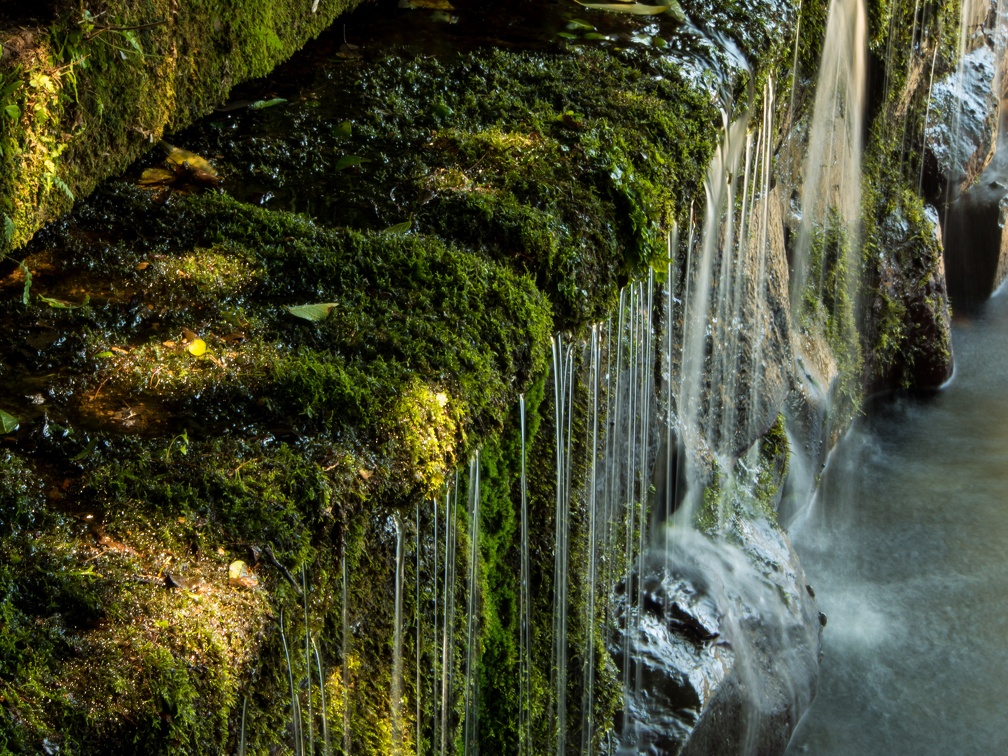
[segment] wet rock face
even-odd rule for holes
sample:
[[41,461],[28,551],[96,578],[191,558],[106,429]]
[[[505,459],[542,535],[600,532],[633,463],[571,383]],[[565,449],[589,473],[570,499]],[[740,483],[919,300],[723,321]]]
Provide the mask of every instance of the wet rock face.
[[622,734],[618,753],[691,754],[782,753],[793,729],[814,695],[818,673],[820,623],[814,601],[803,584],[797,559],[783,533],[763,519],[744,524],[742,547],[692,532],[672,534],[668,551],[653,551],[617,596],[617,617],[611,652],[630,689],[617,729]]
[[992,88],[996,65],[994,51],[985,44],[964,56],[961,67],[962,75],[961,87],[958,71],[953,71],[950,75],[934,84],[926,140],[928,166],[937,181],[946,181],[953,196],[958,193],[960,187],[968,186],[983,168],[987,156],[995,141],[997,101]]

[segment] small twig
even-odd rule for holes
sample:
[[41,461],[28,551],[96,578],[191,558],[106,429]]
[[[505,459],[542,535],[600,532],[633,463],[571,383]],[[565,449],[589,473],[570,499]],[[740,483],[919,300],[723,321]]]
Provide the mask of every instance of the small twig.
[[160,26],[166,24],[167,20],[160,20],[143,24],[127,26],[107,26],[99,27],[85,36],[85,41],[90,41],[96,38],[106,32],[119,32],[143,30]]
[[291,585],[295,589],[299,596],[302,595],[301,588],[295,580],[288,569],[284,565],[280,563],[273,552],[270,544],[267,544],[262,550],[261,554],[266,558],[266,561],[279,570],[281,574]]

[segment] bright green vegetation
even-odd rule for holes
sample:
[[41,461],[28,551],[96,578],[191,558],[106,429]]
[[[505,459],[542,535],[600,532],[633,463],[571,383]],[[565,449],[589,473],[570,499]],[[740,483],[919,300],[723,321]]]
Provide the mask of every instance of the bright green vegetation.
[[744,543],[744,524],[754,519],[765,519],[772,523],[777,522],[777,510],[789,467],[790,448],[783,415],[779,415],[773,425],[749,452],[735,462],[731,471],[727,472],[714,463],[709,482],[705,488],[699,509],[696,514],[697,528],[711,535],[722,536]]

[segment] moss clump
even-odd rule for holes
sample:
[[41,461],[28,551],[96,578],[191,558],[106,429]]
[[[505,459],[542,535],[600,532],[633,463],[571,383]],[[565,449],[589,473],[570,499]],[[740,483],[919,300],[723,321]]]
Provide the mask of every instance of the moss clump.
[[[7,453],[2,461],[0,491],[5,521],[20,525],[2,538],[0,664],[4,672],[0,745],[19,753],[57,747],[69,753],[132,752],[202,752],[228,748],[227,720],[240,686],[259,650],[258,635],[269,611],[263,592],[234,589],[227,583],[228,543],[214,526],[143,509],[135,498],[119,501],[120,513],[101,510],[106,502],[87,485],[69,477],[57,489],[43,493],[51,471]],[[94,463],[86,465],[99,480],[108,480],[110,469],[99,462],[125,450],[98,452]],[[168,589],[163,578],[169,570],[185,588]],[[197,533],[215,548],[192,548]],[[67,462],[50,453],[46,466]],[[125,476],[124,466],[117,460],[111,468]],[[72,497],[74,515],[69,514],[66,500]]]
[[[551,298],[559,327],[576,328],[606,315],[620,286],[667,253],[666,233],[674,221],[688,223],[690,200],[699,192],[719,121],[708,94],[689,81],[677,66],[656,53],[580,50],[566,54],[474,52],[445,61],[400,55],[328,69],[312,84],[310,98],[273,113],[252,111],[223,115],[186,134],[188,147],[222,157],[218,164],[237,196],[270,197],[276,206],[297,205],[325,224],[379,230],[410,219],[413,230],[476,249],[529,275]],[[232,135],[236,129],[251,136],[237,142]]]
[[823,226],[814,229],[810,251],[808,281],[799,313],[799,321],[806,332],[823,334],[836,362],[837,374],[830,388],[832,395],[830,406],[833,414],[829,419],[829,436],[835,441],[860,410],[863,392],[862,377],[863,358],[858,326],[858,289],[860,257],[852,252],[855,240],[851,238],[851,230],[831,207]]
[[[950,378],[952,363],[949,306],[945,284],[942,246],[938,238],[937,217],[929,219],[918,194],[900,185],[900,179],[890,171],[889,178],[870,182],[873,188],[866,198],[864,261],[867,296],[864,306],[866,325],[862,339],[867,357],[863,380],[868,391],[891,389],[934,389]],[[879,186],[887,186],[889,191],[879,191]]]
[[[144,232],[110,240],[106,235],[103,200],[99,198],[70,222],[40,239],[40,249],[63,249],[58,259],[29,255],[28,266],[35,268],[34,292],[81,298],[74,287],[93,290],[92,305],[75,310],[55,310],[35,301],[29,308],[8,299],[7,353],[14,353],[37,317],[66,333],[63,343],[19,366],[31,374],[60,363],[62,373],[46,378],[48,392],[61,397],[55,413],[67,421],[110,429],[118,418],[137,431],[177,434],[186,428],[194,438],[227,429],[240,416],[245,427],[283,428],[334,436],[351,433],[376,446],[378,479],[405,493],[436,491],[467,445],[466,434],[498,427],[519,386],[543,368],[543,347],[550,329],[550,308],[528,280],[495,263],[427,237],[320,229],[304,219],[251,208],[222,196],[191,197],[167,207],[154,206],[138,191],[120,186],[104,197]],[[332,313],[316,322],[295,318],[288,305],[333,303]],[[207,346],[206,354],[196,355],[186,347],[198,336]]]

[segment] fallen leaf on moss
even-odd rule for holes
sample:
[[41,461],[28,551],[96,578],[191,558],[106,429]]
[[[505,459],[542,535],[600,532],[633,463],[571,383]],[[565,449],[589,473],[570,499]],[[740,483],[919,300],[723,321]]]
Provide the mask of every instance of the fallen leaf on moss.
[[168,185],[174,182],[176,178],[175,172],[162,167],[153,167],[144,170],[138,183],[142,186],[147,186],[151,187]]
[[371,161],[369,159],[356,155],[345,155],[338,160],[334,168],[334,170],[338,171],[357,166]]
[[669,4],[659,5],[647,5],[639,3],[587,3],[578,1],[582,6],[591,9],[627,14],[648,16],[661,14],[670,11],[678,20],[685,20],[685,15],[677,3],[673,2]]
[[296,317],[312,321],[319,321],[324,319],[330,315],[333,310],[338,306],[337,303],[319,303],[287,307],[288,312]]
[[229,565],[229,584],[232,586],[250,589],[255,588],[258,584],[257,578],[250,570],[245,562],[241,560],[236,560]]
[[19,426],[19,421],[16,417],[0,409],[0,427],[5,435],[15,432]]
[[195,170],[202,171],[215,177],[217,172],[209,162],[204,158],[193,152],[176,147],[166,142],[160,143],[167,154],[166,162],[171,166],[185,167],[190,170]]

